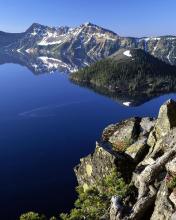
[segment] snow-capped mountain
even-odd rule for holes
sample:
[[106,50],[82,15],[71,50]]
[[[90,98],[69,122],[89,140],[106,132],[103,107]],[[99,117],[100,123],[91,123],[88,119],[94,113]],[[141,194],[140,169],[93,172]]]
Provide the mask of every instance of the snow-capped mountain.
[[[0,51],[4,51],[7,53],[17,53],[34,57],[38,57],[45,67],[47,64],[49,69],[53,70],[53,68],[59,68],[60,64],[70,71],[70,70],[74,71],[81,67],[87,66],[94,62],[110,55],[122,48],[141,48],[158,58],[173,65],[176,65],[176,36],[149,37],[145,38],[122,37],[113,32],[98,26],[91,23],[85,23],[76,28],[64,27],[50,27],[34,23],[24,33],[18,34],[11,34],[0,32]],[[55,63],[53,66],[50,62]]]
[[26,32],[25,36],[17,42],[16,47],[19,50],[24,51],[28,53],[32,53],[49,54],[58,58],[64,58],[70,60],[74,60],[74,63],[78,63],[78,66],[82,66],[89,65],[90,63],[107,56],[111,54],[117,50],[117,45],[118,36],[114,33],[97,26],[90,23],[86,23],[76,28],[61,27],[57,28],[51,28],[37,24],[33,24]]

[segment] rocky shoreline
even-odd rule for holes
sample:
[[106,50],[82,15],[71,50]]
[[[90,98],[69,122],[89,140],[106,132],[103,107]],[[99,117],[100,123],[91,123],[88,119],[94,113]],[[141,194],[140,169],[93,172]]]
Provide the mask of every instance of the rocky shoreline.
[[[62,213],[59,219],[66,220],[80,220],[84,219],[89,220],[176,220],[176,101],[169,100],[161,106],[157,119],[146,117],[142,118],[136,117],[128,119],[119,123],[110,125],[104,129],[102,136],[100,141],[96,142],[96,147],[94,152],[86,157],[80,159],[80,163],[74,169],[77,178],[78,184],[77,190],[78,194],[78,198],[75,202],[75,207],[67,214]],[[32,219],[44,220],[48,218],[37,213],[30,212],[21,216],[19,220]],[[53,220],[58,218],[52,217]]]
[[[111,125],[104,129],[101,140],[96,143],[96,147],[94,152],[86,157],[80,160],[80,164],[76,166],[74,170],[78,181],[79,187],[82,187],[84,192],[88,191],[93,188],[98,190],[100,196],[103,193],[108,189],[108,185],[101,191],[99,186],[101,181],[111,174],[115,169],[119,176],[124,180],[125,184],[132,186],[131,193],[124,193],[123,196],[119,196],[118,193],[111,196],[109,203],[109,208],[100,216],[93,217],[89,216],[89,211],[93,209],[88,208],[86,213],[81,212],[80,219],[103,219],[118,220],[122,219],[127,220],[139,220],[144,219],[159,220],[176,219],[176,102],[172,100],[169,100],[161,106],[158,117],[157,119],[151,118],[141,118],[135,117],[116,124]],[[70,218],[71,214],[64,219],[78,219],[80,218]],[[81,205],[74,210],[81,211]],[[81,203],[85,203],[83,199]]]

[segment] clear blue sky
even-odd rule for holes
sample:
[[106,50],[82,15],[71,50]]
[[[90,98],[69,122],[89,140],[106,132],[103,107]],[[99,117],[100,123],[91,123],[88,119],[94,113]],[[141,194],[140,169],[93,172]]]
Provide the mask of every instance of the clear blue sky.
[[176,0],[104,0],[0,0],[0,30],[12,32],[20,32],[25,30],[34,22],[36,22],[47,25],[56,26],[66,25],[71,26],[76,26],[88,21],[107,28],[114,31],[119,34],[125,36],[136,36],[159,35],[169,34],[176,35]]

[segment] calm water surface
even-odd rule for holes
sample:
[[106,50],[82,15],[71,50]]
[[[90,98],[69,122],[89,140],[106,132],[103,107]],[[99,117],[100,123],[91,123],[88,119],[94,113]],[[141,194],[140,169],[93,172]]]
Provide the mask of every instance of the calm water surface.
[[75,198],[74,188],[76,184],[76,180],[73,171],[73,167],[79,163],[79,158],[85,156],[93,151],[95,146],[95,142],[99,137],[104,127],[111,123],[114,123],[132,116],[156,116],[160,106],[164,101],[170,98],[176,98],[175,94],[166,95],[152,100],[138,107],[126,107],[111,99],[97,94],[92,91],[70,83],[65,74],[61,73],[34,75],[27,68],[13,64],[0,65],[0,177],[0,215],[3,220],[16,220],[20,214],[31,210],[43,213],[49,216],[67,211],[73,206],[73,202]]

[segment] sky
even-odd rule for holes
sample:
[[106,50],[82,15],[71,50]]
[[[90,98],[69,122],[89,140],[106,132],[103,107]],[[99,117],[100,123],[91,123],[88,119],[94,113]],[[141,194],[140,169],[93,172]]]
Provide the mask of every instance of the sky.
[[35,22],[46,25],[53,26],[63,26],[65,25],[74,27],[86,22],[90,22],[111,30],[122,36],[134,36],[138,37],[147,36],[170,35],[176,35],[176,0],[104,0],[0,0],[0,30],[10,32],[24,32],[31,24]]

